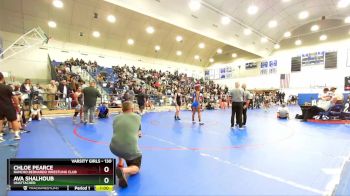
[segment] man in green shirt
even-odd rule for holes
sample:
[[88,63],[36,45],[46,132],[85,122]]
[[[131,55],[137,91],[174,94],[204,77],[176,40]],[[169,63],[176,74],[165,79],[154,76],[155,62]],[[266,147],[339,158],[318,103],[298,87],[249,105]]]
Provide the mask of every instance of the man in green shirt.
[[96,105],[97,97],[101,97],[101,95],[99,91],[95,88],[96,84],[95,82],[90,82],[90,86],[83,89],[82,94],[83,92],[84,102],[83,112],[84,114],[84,124],[86,124],[88,120],[88,113],[90,113],[89,116],[89,123],[93,123],[94,118],[94,114],[96,107]]
[[[123,113],[117,116],[116,117],[113,122],[113,134],[110,145],[110,149],[112,153],[119,157],[119,162],[118,167],[116,171],[119,181],[119,186],[123,187],[127,187],[127,180],[126,176],[130,175],[134,175],[138,173],[140,169],[142,156],[141,152],[138,146],[138,140],[141,135],[140,126],[141,128],[141,117],[133,112],[134,107],[132,101],[125,101],[122,105],[122,109]],[[123,159],[126,161],[127,167],[123,168],[119,166],[122,164]]]

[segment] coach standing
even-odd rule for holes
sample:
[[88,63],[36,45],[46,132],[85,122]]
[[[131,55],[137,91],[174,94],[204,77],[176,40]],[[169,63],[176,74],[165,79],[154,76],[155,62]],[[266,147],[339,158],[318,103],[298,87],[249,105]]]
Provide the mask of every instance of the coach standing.
[[3,135],[3,120],[6,118],[11,124],[14,131],[15,136],[14,139],[19,141],[20,137],[20,125],[18,121],[17,120],[16,108],[14,107],[19,107],[19,102],[16,96],[13,96],[13,89],[9,86],[5,84],[5,80],[3,75],[0,71],[0,142],[4,142]]
[[101,97],[101,95],[99,91],[95,88],[96,84],[95,82],[90,82],[90,86],[83,89],[84,103],[83,111],[84,115],[84,124],[87,124],[88,118],[88,114],[90,111],[89,118],[89,123],[94,123],[94,114],[96,107],[96,105],[97,97]]
[[231,92],[232,100],[232,105],[231,124],[231,128],[234,128],[235,122],[234,118],[235,118],[236,115],[236,121],[239,126],[239,129],[242,129],[242,121],[243,103],[242,105],[243,100],[243,96],[244,92],[240,87],[240,83],[236,81],[235,86],[235,90],[234,88]]

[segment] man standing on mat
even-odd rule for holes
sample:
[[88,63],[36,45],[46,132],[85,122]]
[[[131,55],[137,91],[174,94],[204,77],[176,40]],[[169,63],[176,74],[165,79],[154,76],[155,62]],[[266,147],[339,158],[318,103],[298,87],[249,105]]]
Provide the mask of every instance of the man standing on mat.
[[243,95],[243,111],[242,109],[243,117],[243,126],[246,126],[247,118],[247,110],[249,106],[250,102],[252,98],[251,93],[247,90],[246,89],[246,84],[242,84],[242,88],[244,92]]
[[[133,112],[134,108],[132,101],[125,101],[122,105],[122,109],[123,113],[116,116],[113,122],[113,135],[111,140],[110,147],[111,152],[119,158],[119,162],[116,171],[117,176],[119,180],[119,187],[128,187],[127,178],[128,176],[137,174],[140,170],[142,155],[140,150],[138,146],[138,140],[141,135],[140,126],[141,128],[141,117]],[[126,161],[127,167],[123,168],[123,159]]]
[[137,96],[137,102],[139,107],[139,111],[141,115],[143,115],[145,107],[146,99],[145,93],[144,89],[140,89],[140,90]]
[[240,87],[240,83],[236,81],[235,86],[235,90],[234,88],[231,92],[232,100],[232,105],[231,124],[231,128],[234,128],[235,122],[235,117],[236,115],[236,119],[238,126],[239,124],[239,129],[243,129],[242,124],[242,119],[243,103],[242,105],[243,100],[243,96],[244,92]]
[[20,107],[19,104],[18,97],[13,95],[13,89],[9,86],[5,84],[5,80],[3,75],[0,71],[0,142],[4,142],[3,135],[3,120],[6,118],[8,122],[10,122],[15,135],[14,139],[19,141],[20,137],[20,124],[17,120],[16,107]]
[[83,89],[84,105],[83,109],[84,117],[84,124],[87,124],[88,120],[88,113],[90,113],[89,116],[89,123],[93,124],[94,122],[94,113],[95,113],[97,97],[101,97],[101,95],[99,91],[95,88],[96,84],[94,81],[92,82],[90,82],[90,86]]

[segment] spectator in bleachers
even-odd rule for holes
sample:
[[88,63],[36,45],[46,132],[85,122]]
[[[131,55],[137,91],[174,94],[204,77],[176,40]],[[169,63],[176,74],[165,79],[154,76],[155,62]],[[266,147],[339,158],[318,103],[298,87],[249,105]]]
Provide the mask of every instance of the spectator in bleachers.
[[65,107],[70,107],[70,96],[72,92],[72,90],[69,85],[68,86],[66,80],[64,80],[59,84],[58,89],[59,97],[61,102],[64,106]]
[[22,84],[20,88],[20,92],[22,93],[23,99],[28,99],[28,98],[30,99],[31,98],[31,94],[33,91],[33,87],[30,79],[25,79],[24,83]]
[[47,93],[47,97],[48,105],[47,103],[48,109],[52,110],[52,109],[56,108],[56,101],[55,103],[56,98],[56,94],[58,90],[56,83],[56,81],[55,80],[51,80],[49,85],[46,88]]

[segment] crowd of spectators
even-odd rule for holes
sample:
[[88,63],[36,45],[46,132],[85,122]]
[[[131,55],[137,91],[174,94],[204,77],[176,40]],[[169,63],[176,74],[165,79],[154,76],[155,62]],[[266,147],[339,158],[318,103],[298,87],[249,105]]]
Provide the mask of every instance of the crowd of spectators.
[[[182,101],[183,105],[189,105],[192,101],[192,96],[195,84],[200,84],[203,103],[207,105],[212,109],[222,107],[222,101],[226,102],[229,107],[231,99],[230,98],[228,86],[221,86],[213,81],[193,78],[184,73],[155,70],[126,65],[122,66],[113,66],[110,72],[104,71],[105,69],[97,64],[97,62],[86,62],[81,59],[74,59],[72,58],[61,63],[56,64],[54,67],[56,74],[56,80],[51,81],[49,85],[40,87],[41,91],[47,94],[43,97],[48,101],[47,105],[49,109],[56,109],[59,105],[58,103],[66,103],[61,105],[69,107],[70,95],[77,91],[79,87],[84,88],[87,86],[81,75],[83,69],[94,76],[98,85],[104,88],[110,94],[109,103],[110,106],[121,106],[122,97],[126,92],[136,94],[136,96],[141,93],[146,96],[147,102],[152,99],[154,104],[172,104],[175,91],[182,93]],[[253,96],[253,100],[251,100],[250,108],[259,108],[268,104],[275,104],[284,102],[286,95],[282,92],[271,91],[269,92],[252,92]],[[21,87],[21,91],[28,93],[30,96],[31,87],[27,80]]]
[[[138,94],[143,90],[147,97],[152,97],[163,103],[166,102],[171,103],[175,91],[181,92],[183,101],[187,106],[192,100],[193,86],[200,83],[201,87],[201,92],[204,104],[210,104],[210,108],[214,108],[221,107],[221,102],[224,101],[230,102],[229,90],[227,86],[221,86],[210,80],[196,79],[184,73],[164,71],[159,70],[142,68],[133,66],[113,66],[111,72],[102,71],[105,69],[94,62],[87,62],[73,58],[62,63],[56,67],[58,81],[66,80],[66,81],[74,92],[78,86],[84,83],[81,79],[78,74],[72,72],[72,67],[76,66],[78,69],[84,69],[94,76],[98,84],[103,87],[111,94],[110,99],[111,104],[116,105],[120,105],[121,96],[127,91],[132,91],[132,93]],[[272,104],[282,104],[285,100],[285,94],[282,92],[271,91],[269,92],[252,92],[253,96],[253,100],[251,102],[250,108],[255,108],[266,107]]]

